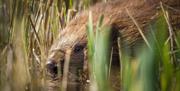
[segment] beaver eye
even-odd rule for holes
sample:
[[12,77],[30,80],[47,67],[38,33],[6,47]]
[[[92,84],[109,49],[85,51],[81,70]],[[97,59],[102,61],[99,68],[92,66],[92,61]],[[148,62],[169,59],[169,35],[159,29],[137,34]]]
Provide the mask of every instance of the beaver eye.
[[83,50],[84,47],[81,45],[76,45],[74,49],[74,53],[77,53]]

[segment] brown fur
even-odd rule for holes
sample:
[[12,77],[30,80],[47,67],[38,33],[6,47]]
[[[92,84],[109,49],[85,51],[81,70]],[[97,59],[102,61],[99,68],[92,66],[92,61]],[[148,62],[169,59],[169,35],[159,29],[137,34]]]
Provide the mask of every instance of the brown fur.
[[[157,12],[160,8],[159,1],[161,0],[116,0],[118,1],[114,1],[105,3],[98,3],[92,7],[88,10],[78,13],[76,17],[70,21],[64,29],[59,35],[57,39],[52,46],[49,52],[49,54],[48,58],[56,62],[57,62],[64,59],[64,53],[66,49],[70,48],[74,49],[77,44],[85,46],[87,42],[86,27],[89,15],[89,11],[93,12],[92,13],[93,19],[93,23],[95,26],[98,20],[101,15],[104,15],[104,25],[110,26],[112,27],[112,31],[118,32],[120,33],[119,38],[120,36],[122,40],[127,42],[123,44],[132,45],[134,45],[138,40],[142,40],[142,38],[139,32],[138,31],[136,26],[132,20],[129,16],[126,11],[128,10],[135,19],[145,35],[146,35],[147,32],[146,27],[149,23],[157,18],[158,14],[158,12]],[[163,0],[162,3],[168,5],[173,6],[175,1],[177,0]]]

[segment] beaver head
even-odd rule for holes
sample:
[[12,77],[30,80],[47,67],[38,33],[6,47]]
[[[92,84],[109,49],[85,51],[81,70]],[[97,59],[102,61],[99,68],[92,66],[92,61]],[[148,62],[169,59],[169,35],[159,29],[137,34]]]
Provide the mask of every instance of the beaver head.
[[[66,28],[62,30],[58,36],[56,41],[53,44],[50,50],[49,49],[48,57],[47,66],[51,73],[57,73],[57,63],[61,62],[65,60],[65,54],[67,49],[71,49],[72,51],[70,52],[72,52],[70,56],[72,61],[83,61],[84,59],[83,54],[84,56],[84,50],[86,47],[87,40],[86,39],[85,23],[86,21],[87,15],[83,15],[83,13],[81,13],[80,16],[76,16],[76,20],[75,18],[68,24],[67,24]],[[84,14],[86,14],[85,12]]]

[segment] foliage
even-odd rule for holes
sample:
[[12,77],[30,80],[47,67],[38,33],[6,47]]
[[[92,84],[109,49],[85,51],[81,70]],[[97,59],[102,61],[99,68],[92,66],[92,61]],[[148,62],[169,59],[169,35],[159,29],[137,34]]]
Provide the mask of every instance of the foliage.
[[[42,91],[47,90],[45,80],[46,82],[45,69],[45,63],[49,47],[50,47],[57,35],[66,25],[78,11],[88,8],[92,4],[98,1],[102,1],[106,2],[108,0],[0,0],[0,91]],[[149,42],[152,49],[150,49],[144,45],[140,51],[138,51],[139,56],[135,59],[131,59],[128,54],[129,49],[123,49],[119,45],[119,53],[121,61],[121,74],[119,75],[121,78],[122,87],[124,91],[180,91],[180,51],[179,53],[180,45],[180,33],[178,30],[174,31],[169,21],[169,17],[167,11],[161,7],[162,11],[160,15],[157,20],[151,23],[147,28],[151,31],[147,37]],[[108,80],[108,70],[110,65],[108,61],[110,60],[110,51],[108,50],[109,46],[110,28],[103,25],[103,15],[100,17],[99,22],[96,26],[96,28],[93,27],[92,18],[91,14],[89,14],[89,22],[87,27],[88,39],[88,52],[91,75],[92,86],[97,87],[94,89],[101,91],[107,91],[111,90]],[[119,37],[117,41],[121,42]],[[93,32],[95,29],[96,33]],[[91,88],[92,91],[95,90]]]

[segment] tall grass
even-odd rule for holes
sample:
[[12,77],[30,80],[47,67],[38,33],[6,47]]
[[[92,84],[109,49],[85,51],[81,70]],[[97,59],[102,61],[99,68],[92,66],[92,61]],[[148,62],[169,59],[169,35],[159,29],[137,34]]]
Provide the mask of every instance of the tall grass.
[[[161,5],[162,11],[159,11],[159,17],[154,21],[148,25],[147,29],[151,30],[150,31],[148,36],[146,36],[142,34],[143,38],[148,38],[144,41],[146,45],[141,45],[142,47],[135,53],[139,55],[135,58],[131,58],[128,54],[129,50],[128,48],[126,49],[121,46],[120,45],[121,38],[117,38],[117,40],[119,44],[119,52],[121,64],[121,74],[118,76],[121,76],[122,90],[125,91],[179,91],[179,71],[180,73],[179,66],[180,66],[178,61],[179,59],[179,40],[177,36],[180,34],[175,32],[178,30],[173,31],[173,28],[170,23],[168,13]],[[108,70],[108,65],[109,59],[107,55],[109,55],[108,46],[108,38],[110,37],[105,36],[105,32],[109,34],[108,36],[110,36],[109,28],[103,28],[103,18],[101,17],[98,24],[97,23],[96,28],[93,27],[92,19],[91,12],[89,15],[89,21],[87,29],[88,39],[88,51],[90,68],[91,78],[91,86],[90,90],[93,91],[110,91],[107,76]],[[130,17],[134,23],[136,23],[137,28],[140,28],[135,19],[131,16]],[[96,32],[94,34],[94,29],[95,29]]]
[[105,26],[103,23],[103,15],[101,16],[99,21],[96,26],[96,33],[94,33],[94,30],[93,25],[91,12],[90,11],[89,18],[89,22],[87,27],[88,41],[88,56],[89,60],[90,70],[91,88],[90,86],[91,91],[109,91],[110,89],[108,85],[108,72],[109,66],[108,62],[110,53],[110,51],[108,51],[109,47],[110,32],[110,28],[106,27]]
[[[8,39],[7,44],[6,44],[0,48],[5,52],[1,52],[1,66],[1,73],[0,77],[2,77],[0,80],[1,86],[1,90],[6,91],[13,91],[11,90],[18,91],[29,90],[38,91],[43,90],[41,87],[45,86],[45,79],[44,81],[45,75],[45,66],[44,64],[46,59],[48,48],[51,44],[57,33],[60,25],[58,17],[57,12],[58,14],[57,6],[52,7],[50,1],[46,2],[41,2],[34,0],[29,1],[25,0],[16,0],[12,1],[11,0],[7,1],[2,1],[5,8],[4,10],[9,13],[3,17],[9,19],[9,21],[6,26],[2,26],[8,28],[5,30],[1,29],[1,34],[4,31],[9,33],[9,35],[5,36],[1,42],[2,44],[4,40]],[[2,22],[2,24],[6,23],[7,22]],[[57,18],[53,19],[51,19],[55,17],[57,17]],[[52,20],[54,21],[49,21]]]
[[176,36],[174,31],[172,31],[172,27],[169,22],[168,18],[169,18],[167,11],[166,11],[162,8],[163,12],[159,12],[160,14],[156,21],[155,21],[150,24],[149,25],[148,30],[149,28],[150,32],[148,36],[148,43],[151,45],[145,46],[147,45],[142,46],[141,51],[137,52],[138,56],[134,61],[134,59],[130,59],[126,52],[128,50],[121,51],[121,61],[123,61],[122,67],[123,89],[125,91],[178,91],[179,89],[179,72],[180,70],[177,70],[177,66],[179,69],[179,64],[177,64],[178,58],[176,57],[177,55],[172,51],[179,50],[178,43],[177,41],[174,45],[174,41],[178,40]]
[[76,0],[78,1],[70,0],[0,0],[0,38],[0,91],[21,91],[25,90],[34,91],[38,91],[45,90],[46,86],[45,77],[45,63],[49,47],[53,42],[60,30],[65,27],[67,22],[75,15],[71,13],[74,9],[81,10],[87,8],[91,2],[95,2],[96,0],[91,1],[89,0]]
[[[108,0],[40,0],[0,0],[0,68],[0,91],[44,91],[49,90],[46,88],[45,63],[49,47],[53,42],[60,30],[64,28],[68,22],[72,19],[76,12],[87,8],[94,3],[100,1],[106,2]],[[164,91],[180,91],[180,61],[179,63],[180,55],[180,36],[179,38],[180,33],[178,30],[174,31],[169,20],[169,16],[166,10],[161,7],[163,11],[160,16],[155,22],[151,23],[148,27],[151,31],[149,36],[146,36],[151,50],[145,44],[142,48],[142,50],[136,53],[140,55],[135,59],[131,59],[126,52],[128,51],[128,49],[124,49],[119,45],[119,50],[121,65],[121,74],[119,75],[122,79],[121,78],[122,87],[124,91],[157,91],[155,90]],[[92,18],[90,13],[89,22],[87,27],[88,39],[88,46],[89,62],[90,66],[92,91],[111,91],[108,80],[110,54],[109,47],[109,43],[110,31],[109,27],[104,27],[103,22],[103,15],[100,19],[99,22],[96,26],[96,28],[93,27]],[[118,38],[119,43],[120,45],[121,38]],[[96,33],[93,32],[95,29]]]

